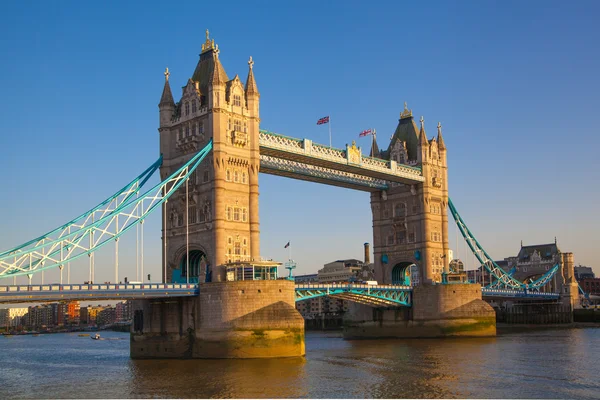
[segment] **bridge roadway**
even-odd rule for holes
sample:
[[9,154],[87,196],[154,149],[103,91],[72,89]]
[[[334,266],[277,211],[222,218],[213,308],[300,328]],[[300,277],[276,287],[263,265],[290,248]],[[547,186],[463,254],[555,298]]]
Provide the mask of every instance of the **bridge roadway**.
[[[199,295],[199,288],[198,284],[150,283],[142,284],[79,284],[13,285],[0,286],[0,303],[22,303],[45,302],[76,300],[84,301],[89,300],[122,300],[185,297],[191,297]],[[398,285],[335,284],[307,284],[296,284],[296,302],[319,297],[326,296],[362,303],[375,307],[387,307],[410,306],[413,287]],[[487,289],[483,288],[482,293],[484,298],[507,299],[556,300],[560,297],[558,293],[527,292],[513,290]]]

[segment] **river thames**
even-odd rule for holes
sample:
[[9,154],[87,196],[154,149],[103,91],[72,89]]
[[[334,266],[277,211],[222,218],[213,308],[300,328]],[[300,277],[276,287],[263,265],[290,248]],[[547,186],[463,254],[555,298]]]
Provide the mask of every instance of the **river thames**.
[[308,332],[306,336],[306,357],[294,359],[232,360],[130,360],[129,355],[129,333],[100,332],[104,340],[97,341],[74,333],[4,337],[0,337],[0,398],[7,398],[216,398],[423,398],[565,398],[596,399],[600,397],[600,328],[543,330],[504,334],[495,338],[477,339],[376,340],[344,341],[338,333]]

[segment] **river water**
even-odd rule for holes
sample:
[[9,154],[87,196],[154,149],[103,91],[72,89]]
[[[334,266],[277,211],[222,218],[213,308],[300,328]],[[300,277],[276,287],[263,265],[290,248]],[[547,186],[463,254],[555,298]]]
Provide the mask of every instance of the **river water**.
[[600,328],[543,330],[504,334],[495,338],[477,339],[370,340],[344,341],[338,333],[306,333],[306,358],[253,360],[130,360],[129,355],[129,333],[101,332],[104,340],[96,341],[73,333],[26,336],[0,337],[0,398],[165,398],[275,398],[279,397],[338,398],[573,398],[599,399],[600,393]]

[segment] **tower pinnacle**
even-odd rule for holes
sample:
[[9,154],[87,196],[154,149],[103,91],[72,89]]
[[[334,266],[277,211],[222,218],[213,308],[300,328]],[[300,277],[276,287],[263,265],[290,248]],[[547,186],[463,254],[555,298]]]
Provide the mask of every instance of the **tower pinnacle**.
[[215,43],[214,39],[211,40],[209,36],[209,31],[207,28],[206,33],[206,39],[204,44],[202,44],[202,53],[209,52],[207,51],[213,50],[217,50],[218,52],[218,46],[215,45]]
[[438,134],[437,139],[438,145],[440,150],[445,150],[446,148],[442,135],[442,126],[440,122],[439,121],[437,126],[438,130]]
[[253,68],[254,62],[252,56],[250,56],[248,63],[249,67],[248,78],[247,76],[245,91],[246,91],[246,95],[250,95],[257,94],[258,96],[258,91],[256,83],[254,77],[253,72]]
[[169,69],[167,66],[166,69],[164,73],[165,77],[165,80],[168,81],[169,79],[170,74]]

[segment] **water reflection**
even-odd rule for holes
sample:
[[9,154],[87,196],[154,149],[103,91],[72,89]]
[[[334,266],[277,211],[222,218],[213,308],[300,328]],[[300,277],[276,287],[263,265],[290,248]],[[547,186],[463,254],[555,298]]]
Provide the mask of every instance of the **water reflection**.
[[66,334],[0,338],[0,398],[294,398],[589,398],[598,398],[600,366],[596,361],[600,355],[600,329],[567,329],[523,332],[482,339],[448,339],[343,341],[339,334],[308,333],[306,339],[306,358],[238,360],[130,360],[128,334],[106,332],[103,337],[121,340],[94,341]]
[[269,398],[288,397],[295,398],[308,396],[305,370],[306,358],[290,358],[284,359],[222,360],[129,360],[132,372],[133,386],[130,395],[136,397],[215,398]]

